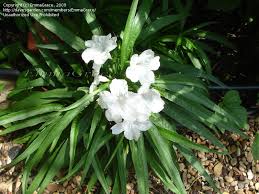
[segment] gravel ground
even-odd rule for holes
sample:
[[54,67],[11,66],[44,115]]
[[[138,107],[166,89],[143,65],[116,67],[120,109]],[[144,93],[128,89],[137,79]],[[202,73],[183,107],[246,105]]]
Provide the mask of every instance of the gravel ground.
[[[199,152],[197,155],[203,164],[214,179],[218,188],[225,194],[259,194],[259,162],[254,162],[251,152],[251,144],[254,138],[255,133],[259,128],[259,117],[250,118],[250,128],[247,132],[251,139],[247,140],[242,139],[237,135],[231,134],[227,134],[223,137],[221,139],[228,149],[230,153],[230,156],[226,156],[210,153]],[[180,170],[186,187],[189,194],[213,194],[212,190],[203,178],[199,176],[196,170],[186,163],[183,158],[179,157]],[[21,171],[22,165],[17,165],[16,167],[11,169],[7,172],[0,171],[0,194],[21,193],[20,188],[21,184],[19,174]],[[47,194],[51,193],[56,194],[79,194],[87,192],[87,188],[83,186],[81,190],[77,189],[81,178],[80,176],[76,176],[71,181],[63,183],[62,185],[54,184],[50,184],[47,188],[45,192]],[[18,145],[8,142],[8,137],[6,138],[0,137],[0,167],[10,162],[16,156],[21,148],[21,145]],[[150,174],[151,193],[155,194],[168,193],[163,187],[161,183],[157,178]],[[132,175],[128,184],[127,185],[128,194],[136,194],[136,183],[133,175]],[[201,144],[207,145],[211,148],[214,148],[207,141],[193,134],[194,135],[188,136],[192,140]],[[6,106],[6,102],[2,103],[6,96],[7,91],[0,93],[0,107]],[[13,83],[7,85],[7,90],[11,90]],[[99,193],[97,187],[91,193]]]

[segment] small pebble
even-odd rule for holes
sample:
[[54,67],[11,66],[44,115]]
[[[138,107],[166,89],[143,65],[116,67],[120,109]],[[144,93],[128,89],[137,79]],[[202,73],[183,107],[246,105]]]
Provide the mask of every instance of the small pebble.
[[214,170],[214,174],[217,178],[218,177],[222,174],[223,164],[221,163],[219,163],[214,167],[213,172]]
[[253,156],[251,152],[250,151],[247,155],[247,160],[248,162],[252,162],[253,160]]
[[247,176],[248,180],[252,180],[254,176],[254,175],[250,169],[249,169],[247,173]]
[[256,172],[259,173],[259,164],[256,164]]
[[236,158],[232,158],[231,161],[230,161],[232,166],[236,166],[237,162],[237,159]]
[[237,193],[238,194],[244,194],[246,193],[242,190],[238,190]]
[[227,176],[224,177],[225,179],[228,183],[232,183],[234,181],[233,177]]
[[255,188],[258,192],[259,190],[259,183],[258,181],[255,185]]

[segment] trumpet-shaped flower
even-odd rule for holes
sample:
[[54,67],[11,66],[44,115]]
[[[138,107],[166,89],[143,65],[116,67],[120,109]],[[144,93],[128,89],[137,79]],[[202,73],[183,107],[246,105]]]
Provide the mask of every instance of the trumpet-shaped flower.
[[110,85],[110,92],[108,91],[101,92],[98,101],[99,105],[104,109],[106,109],[105,115],[107,120],[116,122],[112,129],[113,134],[118,134],[123,131],[126,138],[131,140],[134,139],[138,139],[141,131],[144,131],[151,127],[151,123],[149,120],[151,113],[157,113],[161,111],[164,107],[164,103],[159,94],[156,90],[150,89],[144,91],[140,90],[136,93],[128,91],[128,86],[126,80],[113,79]]
[[141,131],[145,131],[152,127],[152,123],[149,121],[140,122],[136,121],[124,121],[119,123],[118,123],[114,125],[111,129],[112,130],[112,134],[116,134],[115,135],[122,133],[120,132],[124,132],[124,136],[129,140],[138,140],[139,136],[140,138]]
[[149,89],[147,90],[143,90],[145,91],[139,90],[138,92],[142,97],[147,107],[149,108],[150,112],[154,113],[158,113],[163,110],[164,106],[164,102],[161,97],[159,92],[153,89]]
[[107,109],[105,113],[106,117],[109,121],[120,122],[123,120],[121,119],[129,120],[133,120],[135,119],[134,110],[130,104],[129,103],[128,99],[130,99],[133,93],[128,91],[128,86],[126,80],[115,79],[111,81],[110,88],[110,92],[106,91],[100,93],[99,100],[98,99],[99,104],[102,108]]
[[152,50],[148,49],[141,53],[140,55],[136,54],[133,55],[130,60],[130,66],[127,68],[126,73],[127,78],[128,78],[133,82],[140,82],[142,86],[146,87],[144,88],[149,88],[150,85],[155,82],[155,77],[153,71],[157,70],[158,69],[160,65],[160,60],[159,62],[160,57],[158,56],[154,57],[154,53]]
[[93,68],[93,75],[95,76],[99,75],[100,69],[103,64],[109,59],[111,59],[110,51],[114,50],[117,46],[117,43],[116,45],[117,38],[115,37],[111,37],[111,34],[106,35],[108,36],[103,36],[93,35],[92,40],[89,40],[85,41],[86,50],[82,53],[82,59],[83,59],[85,63],[89,63],[90,61],[94,61]]

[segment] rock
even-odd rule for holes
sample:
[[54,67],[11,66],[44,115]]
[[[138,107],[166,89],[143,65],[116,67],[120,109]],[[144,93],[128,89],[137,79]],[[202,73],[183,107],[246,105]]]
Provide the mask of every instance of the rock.
[[245,192],[241,189],[242,190],[238,190],[237,193],[238,194],[245,194]]
[[241,182],[238,183],[238,188],[241,189],[243,189],[245,187],[245,183]]
[[233,183],[232,181],[230,185],[234,187],[238,184],[238,181],[233,181]]
[[247,155],[247,160],[248,162],[252,162],[253,160],[253,156],[251,152],[250,151]]
[[61,188],[59,187],[63,187],[61,185],[57,184],[50,184],[47,186],[47,190],[51,192],[55,192],[59,190]]
[[232,183],[234,181],[233,177],[227,176],[224,177],[225,179],[228,183]]
[[8,155],[12,161],[17,155],[18,155],[20,150],[21,150],[21,146],[12,146],[14,147],[10,147],[12,148],[8,150]]
[[224,192],[221,194],[229,194],[229,192]]
[[203,152],[199,152],[198,155],[199,158],[204,159],[205,157],[205,153]]
[[219,163],[214,167],[213,172],[214,170],[214,175],[217,177],[219,177],[222,173],[223,166],[222,163]]
[[185,167],[184,163],[180,163],[179,165],[180,171],[184,171]]
[[232,158],[230,162],[232,166],[236,166],[237,163],[237,159],[236,158]]
[[73,182],[78,185],[80,185],[81,180],[81,176],[76,176],[73,178]]
[[254,177],[254,175],[250,169],[249,169],[247,173],[247,176],[248,180],[252,180]]
[[259,164],[256,164],[256,172],[259,173]]
[[259,183],[258,181],[255,185],[255,188],[258,192],[259,190]]
[[236,156],[239,156],[237,157],[241,156],[241,150],[238,146]]
[[230,154],[235,153],[237,151],[237,147],[235,145],[231,145],[233,146],[230,146],[230,151],[229,149],[230,153]]

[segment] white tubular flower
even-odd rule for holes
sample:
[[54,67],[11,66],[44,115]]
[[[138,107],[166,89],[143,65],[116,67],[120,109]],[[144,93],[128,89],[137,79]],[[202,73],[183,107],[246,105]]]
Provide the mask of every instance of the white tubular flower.
[[150,49],[148,49],[141,53],[140,55],[136,54],[133,55],[130,60],[130,66],[127,68],[126,73],[127,78],[129,78],[132,82],[136,82],[139,81],[143,87],[148,88],[155,81],[155,77],[153,71],[157,70],[160,66],[160,57],[158,56],[154,57],[154,52]]
[[126,119],[131,120],[135,118],[134,111],[134,110],[129,104],[127,101],[130,97],[132,94],[132,92],[128,92],[128,86],[126,81],[125,80],[117,79],[113,79],[110,85],[110,92],[106,91],[100,93],[98,102],[101,107],[105,109],[107,109],[105,113],[107,120],[111,121],[120,122],[123,120],[121,119]]
[[158,113],[164,109],[164,104],[165,104],[161,97],[159,92],[153,89],[145,90],[144,91],[140,88],[138,92],[142,97],[143,98],[146,105],[150,110],[153,113]]
[[94,61],[93,68],[93,75],[96,76],[99,74],[101,66],[109,59],[111,59],[110,51],[114,50],[117,46],[116,42],[117,40],[117,38],[115,37],[111,37],[111,34],[106,35],[108,36],[103,36],[93,35],[92,40],[89,40],[85,41],[86,50],[82,53],[82,59],[83,59],[85,63],[89,63],[92,59]]
[[114,125],[111,129],[112,130],[112,134],[116,134],[115,135],[122,133],[120,132],[124,132],[124,136],[129,140],[138,140],[140,136],[141,132],[141,131],[145,131],[152,127],[152,123],[149,121],[140,122],[136,121],[124,121],[119,123],[118,123]]

